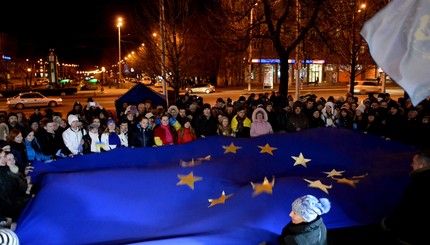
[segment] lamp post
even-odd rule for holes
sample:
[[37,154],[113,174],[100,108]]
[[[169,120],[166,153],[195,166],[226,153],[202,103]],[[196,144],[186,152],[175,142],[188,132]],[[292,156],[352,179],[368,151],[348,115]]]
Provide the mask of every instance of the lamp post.
[[118,67],[119,71],[118,76],[119,84],[122,80],[122,76],[121,63],[121,34],[122,18],[120,17],[119,16],[117,24],[118,30]]

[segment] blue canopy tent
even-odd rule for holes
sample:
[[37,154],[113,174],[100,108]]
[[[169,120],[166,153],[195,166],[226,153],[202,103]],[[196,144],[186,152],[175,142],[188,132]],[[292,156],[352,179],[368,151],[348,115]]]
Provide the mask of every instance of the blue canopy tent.
[[18,220],[16,231],[22,244],[85,244],[263,244],[276,244],[276,237],[290,220],[291,203],[296,198],[306,194],[328,198],[332,204],[331,210],[322,217],[328,229],[358,226],[377,223],[394,208],[409,180],[410,162],[416,148],[393,141],[386,141],[379,137],[341,128],[317,128],[295,133],[269,135],[250,139],[221,136],[212,136],[185,144],[145,148],[118,148],[108,152],[73,157],[48,163],[35,162],[32,179],[38,191]]
[[137,84],[124,94],[115,101],[115,108],[117,115],[118,118],[119,116],[119,112],[121,111],[123,103],[133,104],[136,105],[149,99],[150,100],[152,101],[154,105],[163,105],[165,108],[167,105],[165,96],[157,92],[141,83],[137,83]]

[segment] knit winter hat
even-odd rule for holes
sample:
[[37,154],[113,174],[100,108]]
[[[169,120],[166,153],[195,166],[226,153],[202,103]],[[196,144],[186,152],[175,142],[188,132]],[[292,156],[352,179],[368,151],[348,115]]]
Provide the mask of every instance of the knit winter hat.
[[306,195],[296,199],[292,204],[292,210],[303,218],[305,221],[310,222],[315,219],[316,219],[318,215],[321,215],[327,213],[330,209],[331,205],[328,199],[326,198],[322,198],[318,199],[315,197],[311,195]]
[[75,121],[79,121],[78,117],[76,115],[72,114],[71,113],[68,117],[68,124],[70,125]]
[[19,244],[19,239],[15,232],[13,230],[6,228],[0,228],[0,244],[8,244],[12,245]]
[[106,124],[107,126],[112,123],[116,125],[116,123],[114,119],[109,119]]

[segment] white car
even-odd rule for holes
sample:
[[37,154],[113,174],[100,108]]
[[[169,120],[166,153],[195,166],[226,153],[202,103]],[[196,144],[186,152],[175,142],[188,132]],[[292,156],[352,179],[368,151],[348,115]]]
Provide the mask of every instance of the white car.
[[[374,94],[382,93],[382,86],[378,84],[378,82],[377,81],[369,80],[360,80],[354,82],[354,94],[363,94],[376,93]],[[348,91],[350,91],[350,86],[348,83]]]
[[6,103],[9,107],[13,107],[17,109],[22,109],[26,107],[55,107],[62,104],[62,98],[58,97],[47,97],[38,92],[23,92],[11,98],[7,98],[7,102]]
[[204,93],[208,94],[214,92],[215,92],[215,86],[209,83],[202,83],[189,87],[187,87],[186,90],[189,93]]

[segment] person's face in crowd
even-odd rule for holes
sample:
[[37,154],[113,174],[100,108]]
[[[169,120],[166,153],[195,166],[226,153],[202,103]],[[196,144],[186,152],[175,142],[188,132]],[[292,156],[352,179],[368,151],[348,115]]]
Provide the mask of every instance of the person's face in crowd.
[[227,127],[229,124],[229,119],[227,118],[223,118],[222,121],[222,125],[223,127]]
[[314,111],[312,115],[313,115],[314,118],[320,118],[320,113],[317,109],[316,111]]
[[145,104],[143,103],[139,103],[141,104],[138,104],[137,108],[138,112],[142,114],[144,111],[145,113]]
[[116,127],[115,123],[109,123],[108,125],[109,131],[114,131]]
[[44,128],[48,133],[54,133],[54,123],[52,122],[50,122],[48,123],[44,126]]
[[23,114],[21,113],[17,113],[17,120],[18,122],[22,122],[23,120]]
[[22,143],[23,142],[23,138],[22,133],[19,133],[14,139],[15,142],[18,143]]
[[220,114],[219,116],[218,114],[218,122],[221,123],[222,123],[223,117],[224,116]]
[[148,102],[146,104],[145,102],[145,107],[147,111],[151,111],[152,109],[152,104]]
[[425,124],[429,123],[430,121],[430,116],[424,116],[422,120],[422,123]]
[[271,112],[273,108],[274,107],[270,104],[269,103],[266,107],[266,110],[269,112]]
[[128,113],[127,116],[127,120],[132,121],[133,121],[135,116],[134,115],[133,113]]
[[221,108],[225,105],[224,104],[222,101],[217,101],[216,103],[216,107]]
[[32,131],[36,131],[39,127],[39,124],[36,122],[34,122],[30,125],[32,126],[30,127]]
[[256,114],[256,119],[260,121],[263,121],[264,119],[263,113],[259,112]]
[[16,165],[16,162],[13,154],[12,153],[8,153],[6,156],[6,165],[8,166],[12,166]]
[[388,108],[388,103],[386,101],[382,101],[379,103],[379,107],[387,109],[385,108]]
[[209,108],[205,108],[203,111],[203,115],[209,117],[211,114],[211,109]]
[[40,110],[38,109],[34,109],[34,113],[35,115],[39,115],[40,114]]
[[417,117],[418,115],[418,111],[414,110],[410,110],[408,113],[408,117],[409,119],[413,119]]
[[421,162],[420,163],[419,156],[420,155],[416,154],[413,157],[412,164],[411,162],[411,166],[413,170],[414,171],[415,171],[422,168],[426,167],[426,165]]
[[120,126],[120,131],[124,133],[128,132],[128,124],[126,123],[121,123]]
[[324,105],[322,104],[319,104],[318,103],[317,108],[320,112],[324,107]]
[[374,111],[375,110],[379,108],[379,104],[375,102],[371,103],[371,107]]
[[301,108],[302,107],[298,106],[294,109],[294,111],[296,114],[300,114],[301,112]]
[[176,110],[172,109],[169,114],[174,118],[176,118],[178,114],[178,112]]
[[161,120],[161,124],[165,126],[169,125],[169,120],[168,116],[162,116]]
[[15,116],[10,116],[8,120],[9,124],[11,125],[15,125],[17,122],[17,117]]
[[190,128],[191,126],[190,122],[188,120],[186,123],[185,121],[184,128]]
[[187,117],[186,116],[186,110],[184,109],[179,109],[179,116],[183,118]]
[[231,106],[227,106],[229,107],[226,107],[226,113],[230,115],[233,113],[234,109],[235,108]]
[[98,118],[94,118],[92,122],[92,123],[98,125],[96,126],[100,127],[101,123],[100,119]]
[[361,116],[363,114],[361,110],[355,110],[356,114],[355,112],[356,116]]
[[140,124],[141,128],[142,128],[146,129],[149,125],[149,119],[147,118],[142,118],[142,121],[141,119]]
[[98,134],[98,127],[95,127],[91,129],[90,132],[94,134]]
[[198,108],[194,105],[195,106],[190,106],[189,109],[193,114],[196,110]]
[[306,107],[309,109],[313,108],[314,102],[313,101],[309,101],[306,103]]
[[[66,122],[63,120],[61,120],[59,126],[63,128],[66,128],[67,126]],[[55,128],[54,129],[55,131]]]
[[289,215],[291,219],[291,222],[294,224],[299,224],[303,222],[306,222],[302,217],[293,210],[292,210]]
[[71,128],[75,129],[79,127],[80,126],[80,122],[78,121],[73,121],[71,125]]
[[395,107],[391,107],[390,109],[390,113],[393,115],[395,115],[398,111],[399,110]]
[[241,110],[237,112],[237,115],[242,118],[245,117],[245,113],[246,115],[245,110]]
[[30,131],[26,137],[26,140],[30,142],[34,140],[35,134],[34,136],[34,131],[31,131],[31,133]]
[[346,117],[348,113],[347,112],[346,110],[341,110],[340,112],[342,117]]
[[355,111],[358,105],[356,103],[352,103],[351,106],[351,111]]
[[368,122],[372,123],[373,121],[374,123],[375,117],[374,115],[368,115]]

